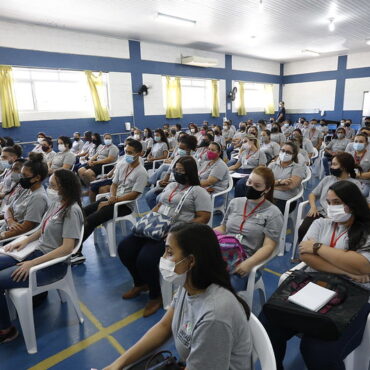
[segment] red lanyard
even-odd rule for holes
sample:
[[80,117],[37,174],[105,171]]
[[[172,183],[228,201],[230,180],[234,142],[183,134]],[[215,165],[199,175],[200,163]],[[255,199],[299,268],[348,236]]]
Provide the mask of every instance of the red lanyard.
[[124,176],[124,180],[123,182],[125,183],[128,176],[133,172],[136,167],[132,168],[129,172],[129,170],[130,169],[128,165]]
[[[178,184],[175,188],[171,193],[168,199],[168,200],[170,204],[172,200],[175,195],[176,192],[180,185]],[[186,186],[185,188],[180,191],[187,189],[190,186]]]
[[355,151],[354,155],[355,163],[358,164],[360,164],[361,161],[365,155],[367,151],[366,149],[363,154],[360,156],[357,155]]
[[211,160],[203,170],[199,172],[199,176],[200,175],[206,172],[208,168],[209,167],[215,163],[211,163],[213,162]]
[[57,215],[64,207],[65,206],[60,206],[62,207],[58,208],[56,212],[47,217],[43,223],[42,228],[42,233],[44,233],[46,227],[50,219],[51,218]]
[[337,242],[343,235],[347,233],[348,230],[346,230],[343,232],[337,237],[335,237],[337,227],[337,223],[334,224],[334,229],[332,235],[330,243],[330,247],[333,248],[335,247]]
[[246,214],[248,202],[247,200],[244,207],[243,215],[243,219],[242,222],[240,226],[240,233],[242,232],[244,225],[246,221],[260,206],[264,203],[266,199],[263,199],[262,201],[255,206],[249,214]]
[[256,153],[257,152],[253,152],[250,154],[249,155],[250,151],[248,151],[248,155],[247,153],[245,160],[248,160],[252,155]]
[[205,155],[203,154],[206,154],[208,150],[207,146],[206,148],[204,148],[200,155],[200,159],[201,158]]

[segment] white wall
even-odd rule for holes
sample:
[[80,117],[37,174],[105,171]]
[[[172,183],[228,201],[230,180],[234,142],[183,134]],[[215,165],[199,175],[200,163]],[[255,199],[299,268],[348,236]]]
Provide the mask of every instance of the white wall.
[[280,63],[276,62],[259,59],[250,58],[238,56],[232,56],[232,69],[235,70],[247,71],[254,72],[270,74],[276,75],[280,75]]
[[53,52],[86,55],[103,56],[107,56],[115,58],[129,58],[129,47],[128,40],[89,34],[89,33],[76,32],[47,27],[0,21],[0,46],[21,49],[35,50]]
[[171,63],[181,63],[181,56],[198,56],[202,57],[213,58],[218,61],[218,65],[210,68],[225,68],[225,58],[224,54],[183,47],[184,46],[175,46],[157,43],[141,42],[141,58],[144,60],[148,60]]
[[363,97],[364,91],[370,91],[370,77],[365,78],[360,78],[346,79],[345,83],[345,87],[344,100],[343,110],[362,110],[363,106]]
[[370,67],[370,52],[363,52],[361,53],[349,54],[347,58],[347,69]]
[[297,74],[311,73],[315,72],[330,71],[337,70],[338,64],[338,56],[330,56],[332,57],[318,58],[313,58],[306,60],[301,61],[289,62],[284,64],[284,76],[292,75]]
[[288,113],[317,113],[318,109],[323,110],[334,110],[335,100],[336,80],[325,80],[327,81],[308,82],[287,84],[283,85],[283,99]]

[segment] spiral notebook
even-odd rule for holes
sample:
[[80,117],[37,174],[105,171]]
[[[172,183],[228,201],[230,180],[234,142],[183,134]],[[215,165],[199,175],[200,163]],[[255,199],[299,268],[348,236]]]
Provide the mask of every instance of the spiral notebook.
[[[35,241],[30,243],[26,245],[23,249],[19,250],[14,250],[10,252],[6,252],[2,246],[0,249],[0,254],[8,255],[9,256],[15,259],[20,262],[22,261],[29,255],[36,250],[39,244],[38,240]],[[24,236],[16,239],[17,242],[26,238],[26,236]],[[10,243],[5,246],[7,246],[9,246],[13,243]]]

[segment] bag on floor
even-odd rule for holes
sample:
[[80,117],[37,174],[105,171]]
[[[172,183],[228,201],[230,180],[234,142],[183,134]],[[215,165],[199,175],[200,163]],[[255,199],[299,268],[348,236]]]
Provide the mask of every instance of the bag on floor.
[[169,370],[181,370],[185,369],[185,366],[178,363],[176,357],[174,357],[170,351],[161,351],[154,354],[150,357],[144,359],[138,363],[130,367],[129,366],[129,370],[158,370],[162,369]]
[[[345,278],[335,274],[320,272],[306,272],[302,270],[296,270],[279,286],[264,306],[263,310],[267,318],[283,327],[302,333],[311,337],[326,340],[337,340],[348,326],[367,303],[369,298],[370,292],[355,284]],[[324,306],[318,312],[312,311],[288,301],[288,297],[295,293],[310,282],[312,282],[331,290],[335,291],[336,295]]]
[[140,219],[132,229],[134,234],[139,237],[144,237],[149,238],[155,240],[162,240],[167,234],[170,228],[176,221],[178,215],[188,195],[193,187],[190,187],[184,194],[181,199],[174,212],[174,215],[170,217],[157,212],[150,212]]

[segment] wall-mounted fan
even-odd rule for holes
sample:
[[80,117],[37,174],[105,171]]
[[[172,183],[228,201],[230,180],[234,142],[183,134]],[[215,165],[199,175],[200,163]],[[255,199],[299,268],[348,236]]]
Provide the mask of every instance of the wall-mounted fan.
[[142,96],[148,95],[148,86],[147,86],[143,84],[140,88],[138,92],[136,93],[139,95],[144,95]]
[[233,89],[229,92],[228,97],[233,101],[235,100],[237,91],[237,87],[233,87]]

